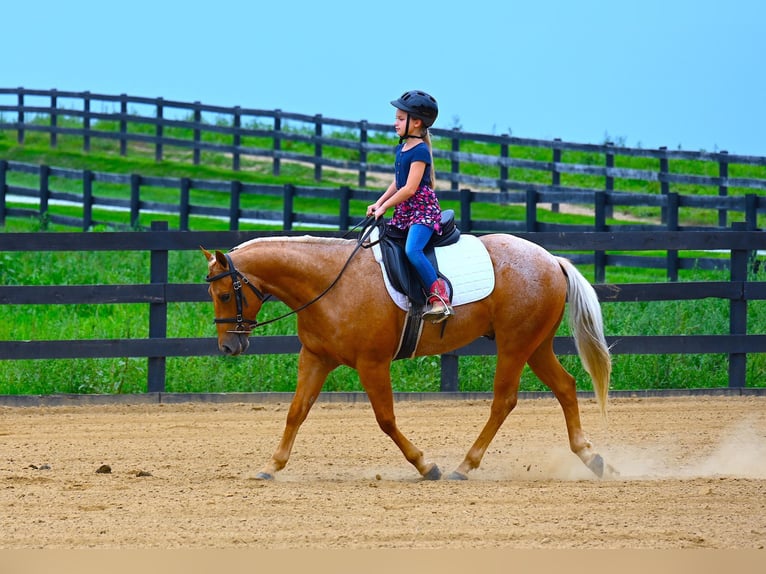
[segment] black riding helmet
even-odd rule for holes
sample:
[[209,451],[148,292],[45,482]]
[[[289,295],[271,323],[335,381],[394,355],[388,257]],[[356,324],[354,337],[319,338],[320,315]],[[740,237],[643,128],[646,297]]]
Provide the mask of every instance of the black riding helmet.
[[[436,99],[427,93],[419,90],[411,90],[403,94],[398,99],[390,102],[394,107],[408,114],[405,135],[409,130],[409,118],[413,117],[421,120],[426,128],[432,127],[437,118],[438,114],[438,105]],[[406,135],[400,138],[400,143],[408,137],[417,137]]]
[[421,119],[426,127],[431,127],[437,118],[438,114],[438,105],[436,99],[425,92],[417,90],[412,90],[404,93],[399,99],[390,102],[395,107],[403,111],[416,118]]

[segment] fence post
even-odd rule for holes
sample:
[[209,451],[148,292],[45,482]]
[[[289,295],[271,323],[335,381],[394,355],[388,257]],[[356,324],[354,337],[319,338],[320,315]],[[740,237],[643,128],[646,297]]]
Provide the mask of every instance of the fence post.
[[190,196],[191,180],[188,178],[181,178],[180,183],[179,229],[182,231],[189,231],[190,200]]
[[[669,183],[666,176],[669,174],[669,162],[664,152],[668,151],[666,146],[663,146],[658,149],[663,153],[660,158],[659,177],[661,194],[666,196],[669,192]],[[661,207],[661,223],[663,224],[667,223],[667,207]]]
[[50,93],[50,106],[51,110],[50,115],[50,148],[57,148],[57,127],[58,123],[57,104],[57,90],[53,89]]
[[6,205],[7,187],[7,176],[8,164],[7,160],[0,160],[0,226],[5,226],[7,209]]
[[[679,227],[679,211],[680,199],[678,193],[667,193],[667,210],[666,214],[667,226],[667,231],[678,231]],[[678,281],[678,274],[680,265],[678,251],[669,249],[667,252],[667,276],[668,280],[674,282]]]
[[126,156],[127,152],[127,116],[128,112],[127,105],[127,95],[123,93],[120,96],[120,151],[120,156]]
[[19,86],[17,97],[17,143],[23,146],[25,138],[24,123],[25,119],[24,108],[24,88]]
[[360,137],[359,158],[360,168],[359,172],[358,185],[362,188],[366,186],[367,165],[368,157],[367,151],[368,135],[368,124],[366,120],[362,120],[360,123]]
[[753,231],[757,230],[757,213],[759,200],[759,196],[755,194],[747,194],[745,197],[745,221],[748,230]]
[[460,162],[456,155],[460,149],[460,140],[458,128],[453,128],[451,140],[451,152],[452,150],[451,159],[451,190],[454,191],[458,190],[459,184],[456,176],[459,175],[460,167]]
[[[720,178],[718,194],[720,196],[728,196],[728,175],[729,177],[727,151],[721,151],[719,159],[719,178]],[[718,211],[718,225],[723,228],[727,226],[727,211],[725,208]]]
[[282,125],[281,110],[277,109],[274,116],[274,126],[273,147],[274,151],[273,160],[273,175],[278,176],[280,175],[281,164],[280,160],[281,142],[281,129]]
[[139,225],[140,207],[140,196],[141,176],[138,174],[132,174],[130,180],[131,189],[130,206],[130,224],[133,229],[137,229]]
[[[605,163],[607,170],[607,175],[605,179],[605,190],[610,196],[614,189],[614,177],[609,174],[610,169],[614,167],[614,162],[615,158],[614,151],[614,144],[607,141],[606,146]],[[606,203],[605,217],[613,217],[613,207],[610,201]]]
[[195,101],[193,111],[193,120],[194,124],[193,137],[194,144],[193,153],[193,165],[200,165],[201,152],[200,148],[201,136],[201,104],[199,101]]
[[471,209],[472,199],[472,194],[470,189],[464,188],[460,190],[460,228],[462,232],[469,233],[472,231]]
[[509,175],[508,165],[504,162],[509,158],[509,148],[508,137],[504,136],[500,149],[501,164],[500,169],[500,190],[501,194],[508,192],[507,183]]
[[339,200],[340,204],[339,215],[339,231],[346,231],[349,229],[350,209],[350,201],[351,191],[348,186],[342,186],[339,190]]
[[322,166],[321,162],[323,153],[322,146],[320,139],[322,135],[322,115],[318,113],[315,117],[315,162],[314,177],[315,181],[321,181],[322,177]]
[[[730,335],[747,335],[747,301],[744,295],[744,285],[747,280],[749,255],[748,249],[731,250],[730,281],[742,283],[743,288],[739,299],[731,299],[730,304]],[[729,388],[744,388],[746,383],[746,363],[747,357],[746,353],[729,353]],[[738,222],[731,225],[733,231],[746,231],[746,224]]]
[[[561,162],[562,158],[562,149],[555,144],[561,142],[561,138],[555,138],[552,150],[553,155],[552,159],[553,165],[552,164],[551,181],[552,185],[555,189],[560,186],[561,176],[558,166]],[[551,211],[558,214],[560,207],[559,203],[551,203]]]
[[237,231],[239,227],[240,203],[240,199],[242,187],[242,183],[236,179],[231,182],[230,195],[230,213],[229,215],[230,223],[229,227],[231,231]]
[[455,354],[450,353],[441,355],[440,360],[441,371],[440,392],[459,392],[459,387],[458,371],[459,363],[459,357]]
[[159,97],[156,101],[156,122],[155,135],[156,139],[155,148],[155,161],[162,161],[163,155],[163,138],[164,130],[163,119],[164,111],[163,98]]
[[39,217],[43,220],[48,212],[50,192],[49,185],[50,167],[46,165],[40,165],[39,170]]
[[[594,193],[595,207],[595,231],[600,232],[607,231],[606,221],[607,199],[608,201],[607,192],[599,191]],[[598,250],[594,252],[594,273],[596,283],[605,283],[606,252],[602,250]]]
[[83,220],[82,229],[84,232],[91,228],[93,224],[92,214],[93,198],[93,185],[94,175],[92,171],[88,170],[83,170]]
[[[167,305],[166,298],[163,294],[163,301],[150,303],[149,318],[149,339],[163,339],[167,337]],[[166,357],[148,357],[147,392],[164,392],[166,375]],[[155,284],[168,284],[168,250],[152,250],[150,256],[150,283]],[[151,226],[151,232],[168,231],[168,221],[152,221]]]
[[90,142],[91,116],[90,118],[91,106],[91,101],[90,92],[86,91],[83,95],[83,148],[84,152],[90,152],[91,147]]
[[235,172],[240,170],[240,153],[239,149],[241,144],[241,106],[235,106],[233,114],[233,126],[234,130],[233,135],[233,145],[232,168]]
[[286,231],[291,231],[294,216],[293,209],[295,190],[295,186],[291,184],[285,184],[283,191],[283,229]]
[[526,232],[534,232],[538,231],[537,212],[537,192],[533,189],[528,189],[526,193]]

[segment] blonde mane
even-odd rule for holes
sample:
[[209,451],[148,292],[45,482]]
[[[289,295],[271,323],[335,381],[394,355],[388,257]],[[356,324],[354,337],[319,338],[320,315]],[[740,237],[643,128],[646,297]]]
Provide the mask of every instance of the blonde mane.
[[320,237],[308,235],[302,236],[284,236],[262,237],[252,239],[244,242],[232,248],[231,252],[258,243],[282,242],[293,243],[314,244],[335,245],[346,244],[350,241],[347,239],[332,237]]

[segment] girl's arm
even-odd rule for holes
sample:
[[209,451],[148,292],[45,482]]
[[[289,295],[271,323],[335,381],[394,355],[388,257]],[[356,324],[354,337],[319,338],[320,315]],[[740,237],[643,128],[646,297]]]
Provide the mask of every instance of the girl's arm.
[[380,196],[378,200],[367,208],[367,216],[370,216],[374,214],[386,200],[396,193],[396,186],[395,181],[392,181],[385,192]]

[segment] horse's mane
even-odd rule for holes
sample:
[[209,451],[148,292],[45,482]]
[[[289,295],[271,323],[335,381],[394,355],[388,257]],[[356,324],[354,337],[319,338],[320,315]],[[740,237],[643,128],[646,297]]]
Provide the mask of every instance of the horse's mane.
[[348,244],[349,240],[347,239],[332,237],[319,237],[308,235],[302,236],[276,236],[255,238],[244,242],[232,248],[231,251],[238,250],[259,243],[280,242],[310,244],[333,245]]

